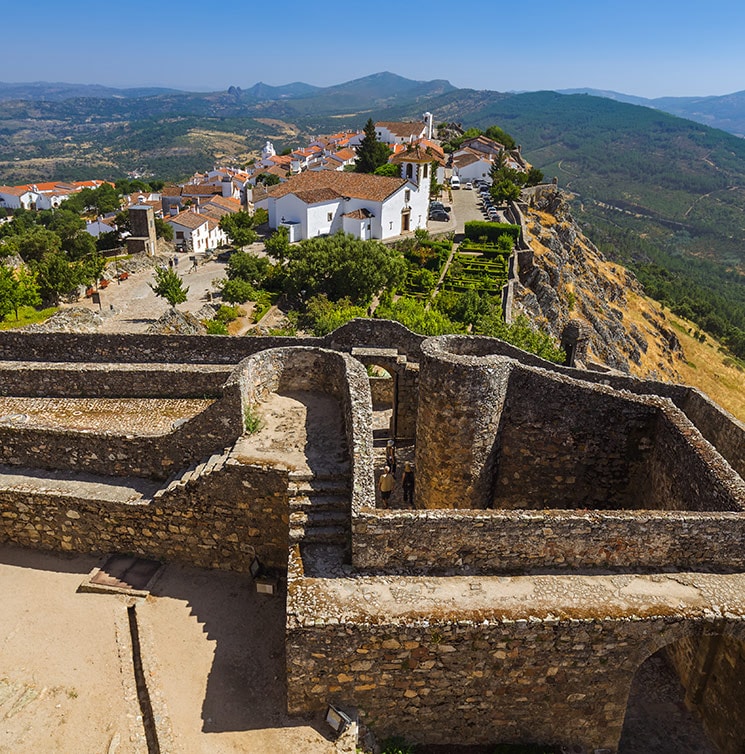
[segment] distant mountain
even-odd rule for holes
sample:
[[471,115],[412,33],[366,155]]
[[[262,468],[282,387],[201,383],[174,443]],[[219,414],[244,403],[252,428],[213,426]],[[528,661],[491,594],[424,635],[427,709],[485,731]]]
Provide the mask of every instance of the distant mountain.
[[730,94],[718,96],[688,97],[665,97],[650,99],[623,94],[608,90],[586,89],[566,89],[558,92],[562,94],[586,94],[653,108],[722,130],[745,138],[745,90]]
[[313,96],[317,92],[322,88],[301,82],[295,82],[290,84],[279,86],[272,86],[259,81],[251,87],[242,91],[243,94],[259,101],[266,101]]
[[146,87],[122,89],[92,84],[77,84],[38,82],[28,83],[8,83],[0,82],[0,101],[9,100],[56,101],[75,98],[136,98],[153,96],[178,92],[179,90],[159,87]]

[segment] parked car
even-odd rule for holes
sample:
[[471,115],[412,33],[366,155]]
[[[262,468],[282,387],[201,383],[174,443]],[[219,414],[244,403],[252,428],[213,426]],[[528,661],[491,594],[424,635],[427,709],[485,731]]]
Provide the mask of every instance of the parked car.
[[443,210],[436,209],[430,211],[428,216],[429,220],[446,222],[450,220],[450,216],[447,212]]
[[459,189],[461,188],[460,179],[456,176],[452,176],[450,180],[450,188],[454,190]]
[[439,210],[447,212],[451,212],[451,207],[447,206],[442,203],[438,201],[431,201],[429,207],[430,211],[435,210]]
[[466,182],[464,186],[463,185],[464,190],[473,190],[473,184],[470,182]]

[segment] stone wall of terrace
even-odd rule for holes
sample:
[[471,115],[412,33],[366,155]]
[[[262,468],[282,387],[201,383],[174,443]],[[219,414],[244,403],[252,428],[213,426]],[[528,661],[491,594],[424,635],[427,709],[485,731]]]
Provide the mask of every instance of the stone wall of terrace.
[[246,572],[255,553],[265,565],[285,570],[287,561],[289,506],[288,499],[288,473],[283,470],[245,466],[230,462],[222,470],[195,484],[171,491],[154,501],[147,499],[133,503],[104,501],[76,496],[6,490],[0,492],[0,540],[45,550],[91,553],[125,552],[165,561],[178,561],[201,567]]
[[101,433],[86,431],[39,428],[4,424],[0,424],[0,463],[14,466],[43,469],[57,469],[111,476],[127,476],[163,480],[178,470],[232,445],[243,432],[243,419],[241,397],[238,386],[233,383],[221,389],[221,396],[201,413],[164,434],[154,435],[126,435],[109,432]]
[[745,515],[725,512],[701,514],[677,511],[572,511],[420,510],[416,511],[388,510],[377,511],[363,510],[353,518],[353,564],[363,572],[430,576],[460,574],[493,575],[519,574],[537,570],[568,571],[579,569],[598,569],[644,571],[672,568],[683,570],[742,570],[745,566]]
[[63,397],[171,398],[212,397],[219,395],[221,387],[231,373],[231,365],[214,365],[124,364],[95,364],[79,362],[66,363],[34,362],[0,362],[0,396]]
[[[593,750],[617,751],[631,682],[641,663],[658,649],[689,636],[695,643],[706,633],[724,634],[741,644],[745,633],[743,603],[735,596],[726,620],[708,608],[726,593],[734,596],[741,576],[702,576],[693,590],[689,583],[629,575],[592,579],[584,576],[556,583],[556,577],[489,580],[401,578],[359,578],[355,590],[334,589],[333,580],[305,580],[292,557],[290,562],[287,637],[288,706],[295,713],[322,712],[328,702],[357,707],[364,722],[380,737],[397,734],[413,742],[436,744],[550,743]],[[387,594],[396,601],[387,609],[377,604]],[[729,713],[738,715],[736,700]],[[729,675],[726,684],[739,683]],[[675,595],[663,596],[674,586]],[[453,594],[460,595],[454,608]]]

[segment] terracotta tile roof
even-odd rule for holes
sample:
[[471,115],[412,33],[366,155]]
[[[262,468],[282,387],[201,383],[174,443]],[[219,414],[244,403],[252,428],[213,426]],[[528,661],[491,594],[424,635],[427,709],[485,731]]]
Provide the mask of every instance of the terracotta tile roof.
[[182,188],[179,186],[164,186],[160,192],[162,196],[182,196]]
[[319,187],[319,188],[297,191],[293,192],[300,200],[307,204],[312,204],[334,200],[341,198],[342,195],[333,189],[325,187]]
[[462,168],[480,161],[491,162],[485,154],[479,154],[469,151],[465,151],[453,158],[453,165],[459,168]]
[[344,214],[343,217],[362,220],[370,218],[374,216],[369,210],[362,208]]
[[356,152],[349,148],[344,148],[339,150],[331,156],[345,161],[353,159],[356,157]]
[[332,171],[309,171],[292,177],[282,184],[272,187],[269,192],[270,197],[277,199],[291,193],[299,196],[298,192],[314,191],[318,189],[331,189],[338,196],[346,196],[373,201],[383,201],[407,183],[405,179],[388,177],[376,176],[369,174]]
[[20,196],[29,191],[28,187],[20,186],[0,186],[0,193],[9,195]]
[[273,163],[275,167],[284,165],[289,166],[292,162],[294,158],[290,155],[275,155],[271,157],[270,156],[269,161]]
[[241,210],[241,205],[240,201],[231,197],[215,196],[203,207],[208,208],[211,206],[217,206],[229,212],[237,212]]
[[216,194],[221,195],[222,191],[222,187],[208,184],[187,184],[182,187],[181,196],[211,196]]
[[421,122],[378,122],[374,124],[376,128],[385,128],[399,138],[412,138],[419,137],[425,129],[425,125]]
[[416,143],[402,151],[398,151],[394,156],[389,159],[389,162],[396,164],[403,162],[428,163],[440,159],[438,155],[420,144]]
[[203,225],[209,219],[205,216],[202,216],[190,211],[184,211],[175,216],[168,219],[167,222],[180,225],[193,230]]
[[444,150],[440,146],[440,145],[433,141],[425,138],[421,138],[418,143],[429,149],[444,158],[445,154]]

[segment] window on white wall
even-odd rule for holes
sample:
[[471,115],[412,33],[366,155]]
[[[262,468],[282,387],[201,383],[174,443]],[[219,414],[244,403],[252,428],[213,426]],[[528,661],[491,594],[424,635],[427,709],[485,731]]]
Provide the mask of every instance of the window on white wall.
[[331,222],[333,218],[333,214],[332,212],[328,212],[327,215],[327,221],[330,222]]

